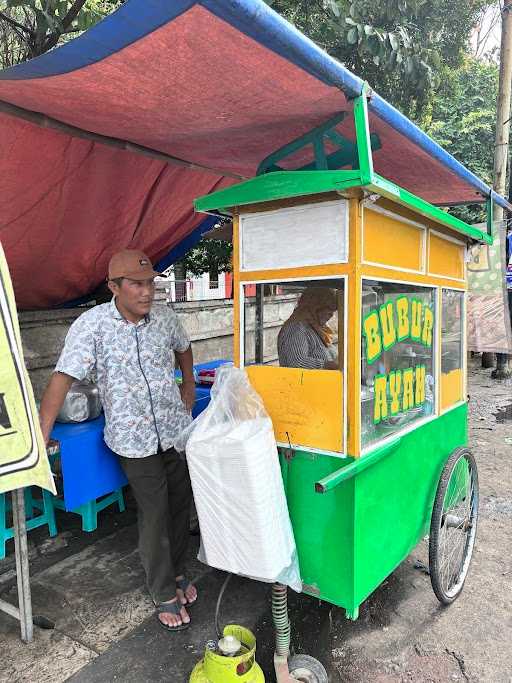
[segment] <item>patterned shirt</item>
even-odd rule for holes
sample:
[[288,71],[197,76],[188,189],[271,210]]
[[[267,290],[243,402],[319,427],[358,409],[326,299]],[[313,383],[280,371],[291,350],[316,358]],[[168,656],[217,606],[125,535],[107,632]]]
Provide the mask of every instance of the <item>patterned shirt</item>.
[[64,347],[55,369],[80,380],[85,378],[94,379],[98,386],[105,415],[104,441],[117,454],[131,458],[146,457],[157,453],[159,446],[164,450],[172,447],[177,436],[192,420],[191,415],[187,412],[174,378],[174,351],[181,353],[189,349],[190,339],[172,309],[165,306],[154,306],[150,314],[136,324],[129,322],[121,315],[113,298],[110,303],[98,305],[82,314],[72,325],[67,335]]
[[309,324],[301,321],[291,321],[285,323],[278,334],[278,346],[279,364],[283,367],[295,367],[309,369],[322,369],[328,361],[337,361],[337,350],[334,346],[326,347],[317,333]]

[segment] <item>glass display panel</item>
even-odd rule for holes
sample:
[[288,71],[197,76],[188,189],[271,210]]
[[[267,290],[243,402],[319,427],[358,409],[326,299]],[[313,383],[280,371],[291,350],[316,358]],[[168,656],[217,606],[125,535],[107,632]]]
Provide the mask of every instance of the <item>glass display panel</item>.
[[464,351],[463,340],[464,312],[464,293],[459,291],[444,289],[442,293],[442,308],[441,357],[441,405],[443,409],[460,402],[463,398],[463,355]]
[[435,308],[435,289],[399,283],[365,281],[363,285],[362,318],[361,427],[363,448],[395,433],[434,412],[435,382],[434,366],[436,313]]
[[340,279],[326,280],[244,284],[244,365],[260,364],[311,369],[321,369],[332,370],[341,369],[339,358],[343,363],[343,329],[344,281]]

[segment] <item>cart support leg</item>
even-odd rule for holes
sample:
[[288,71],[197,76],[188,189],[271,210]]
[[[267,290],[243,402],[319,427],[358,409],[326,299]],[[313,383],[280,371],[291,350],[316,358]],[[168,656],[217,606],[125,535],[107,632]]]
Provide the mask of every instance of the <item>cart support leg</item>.
[[287,600],[287,586],[277,583],[272,585],[272,613],[276,636],[276,647],[274,657],[274,664],[277,683],[293,683],[294,679],[290,676],[288,663],[288,659],[290,647],[290,624],[288,615]]
[[355,621],[358,619],[359,613],[359,606],[356,607],[352,609],[346,609],[346,615],[347,619]]
[[274,655],[274,665],[277,683],[296,683],[296,679],[291,677],[289,670],[288,662],[288,658],[283,656],[279,656],[276,652]]

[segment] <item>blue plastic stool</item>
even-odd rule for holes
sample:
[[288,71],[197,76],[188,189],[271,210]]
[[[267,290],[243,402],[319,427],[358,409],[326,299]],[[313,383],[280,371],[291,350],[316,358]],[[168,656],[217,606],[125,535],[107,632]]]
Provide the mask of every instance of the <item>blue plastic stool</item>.
[[[57,530],[53,500],[54,496],[45,489],[41,489],[42,493],[42,499],[35,499],[32,495],[31,487],[24,488],[25,509],[26,525],[27,531],[37,528],[44,525],[48,525],[49,536],[53,537],[57,535]],[[14,537],[14,527],[7,527],[7,514],[11,507],[11,502],[7,500],[7,494],[0,494],[0,560],[4,559],[6,555],[6,542]],[[34,517],[34,510],[41,512]]]
[[[72,510],[66,510],[69,512],[81,515],[82,519],[82,530],[86,532],[91,532],[97,530],[97,514],[102,510],[114,503],[118,503],[119,512],[125,512],[125,505],[122,487],[105,496],[95,500],[90,501]],[[64,500],[60,497],[52,496],[52,503],[55,508],[66,511]]]

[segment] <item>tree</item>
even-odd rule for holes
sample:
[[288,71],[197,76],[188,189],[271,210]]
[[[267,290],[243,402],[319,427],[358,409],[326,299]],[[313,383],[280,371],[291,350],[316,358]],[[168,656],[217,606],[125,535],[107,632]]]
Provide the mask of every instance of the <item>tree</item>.
[[209,272],[212,280],[218,279],[218,274],[224,272],[231,271],[232,243],[221,240],[203,240],[195,247],[187,253],[184,259],[186,272],[194,276],[201,275],[202,273]]
[[[467,57],[460,68],[453,73],[449,81],[441,83],[432,101],[428,118],[424,125],[425,131],[486,183],[492,186],[493,176],[493,159],[495,139],[496,101],[498,90],[498,66],[494,63]],[[484,210],[473,207],[460,207],[454,212],[459,217],[470,222],[476,222],[484,219]]]
[[370,83],[373,88],[407,115],[417,119],[422,115],[430,100],[436,87],[447,77],[448,71],[460,66],[473,29],[486,8],[494,3],[489,0],[466,0],[460,3],[449,0],[268,0],[273,7],[324,49]]
[[89,28],[124,2],[124,0],[0,0],[0,38],[1,42],[0,59],[0,67],[5,68],[43,54],[57,45]]

